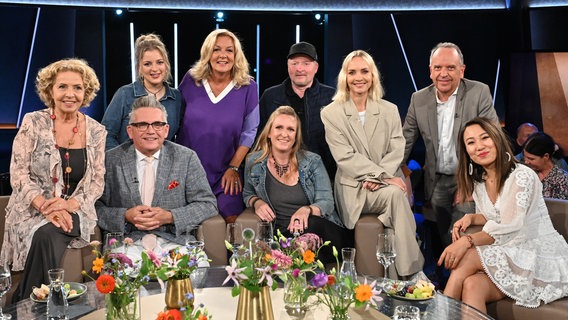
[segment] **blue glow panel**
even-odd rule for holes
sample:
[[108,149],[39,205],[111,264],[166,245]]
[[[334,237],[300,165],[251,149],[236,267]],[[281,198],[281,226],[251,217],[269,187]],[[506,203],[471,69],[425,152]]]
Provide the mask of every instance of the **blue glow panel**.
[[[44,5],[78,6],[97,7],[111,7],[145,9],[172,9],[205,10],[243,10],[266,11],[353,11],[376,10],[402,11],[407,10],[447,10],[470,9],[507,9],[507,0],[440,0],[436,1],[420,0],[373,0],[343,1],[339,3],[335,1],[307,0],[260,0],[220,1],[198,0],[161,0],[133,1],[92,0],[74,1],[50,0],[21,1],[9,0],[2,2],[9,3]],[[553,2],[555,1],[531,1],[529,2]]]

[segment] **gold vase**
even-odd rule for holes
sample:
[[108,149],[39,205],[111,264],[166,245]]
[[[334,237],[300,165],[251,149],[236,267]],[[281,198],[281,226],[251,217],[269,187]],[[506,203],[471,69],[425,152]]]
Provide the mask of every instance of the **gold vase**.
[[263,286],[259,292],[253,292],[241,286],[237,310],[236,320],[274,320],[274,317],[269,288],[268,286]]
[[[186,306],[188,303],[192,305],[194,300],[193,295],[194,293],[190,277],[182,279],[174,279],[170,278],[167,282],[167,286],[165,296],[165,304],[168,309],[179,309],[183,306]],[[187,299],[187,294],[191,292],[191,299]]]

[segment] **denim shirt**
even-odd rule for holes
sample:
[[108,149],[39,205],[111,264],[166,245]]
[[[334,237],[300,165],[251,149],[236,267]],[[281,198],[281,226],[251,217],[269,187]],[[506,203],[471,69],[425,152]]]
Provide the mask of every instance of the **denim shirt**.
[[[123,86],[117,90],[113,97],[104,114],[101,123],[107,128],[106,150],[109,150],[129,140],[126,128],[129,123],[129,116],[133,102],[136,98],[148,95],[143,84],[139,79],[132,83]],[[171,87],[166,83],[164,83],[166,91],[164,96],[160,99],[160,103],[164,106],[168,114],[167,121],[170,127],[167,139],[172,141],[176,134],[179,128],[183,103],[183,99],[179,90]]]
[[[322,217],[342,227],[343,225],[334,207],[334,202],[331,185],[330,181],[320,156],[314,153],[307,151],[303,151],[298,154],[298,160],[299,182],[310,204],[319,207]],[[245,183],[243,191],[243,197],[246,207],[250,207],[250,197],[257,196],[267,203],[274,211],[266,190],[267,158],[258,163],[254,162],[261,156],[262,152],[258,151],[250,154],[247,158],[245,168]]]

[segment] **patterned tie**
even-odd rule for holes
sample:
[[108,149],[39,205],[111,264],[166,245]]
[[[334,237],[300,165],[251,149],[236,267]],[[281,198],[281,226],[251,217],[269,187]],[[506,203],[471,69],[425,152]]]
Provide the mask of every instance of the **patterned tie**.
[[153,195],[155,187],[155,175],[154,171],[153,166],[154,157],[147,157],[143,160],[147,162],[146,163],[142,185],[142,202],[144,205],[151,206],[152,204]]

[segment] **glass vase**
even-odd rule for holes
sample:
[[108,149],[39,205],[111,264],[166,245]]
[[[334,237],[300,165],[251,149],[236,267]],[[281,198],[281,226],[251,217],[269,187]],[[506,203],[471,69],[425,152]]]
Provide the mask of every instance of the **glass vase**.
[[309,296],[309,292],[307,289],[307,283],[305,274],[301,273],[296,277],[292,276],[288,277],[287,281],[284,286],[284,304],[286,309],[289,310],[306,311],[308,308],[307,304],[307,300]]
[[[165,301],[167,309],[180,309],[182,306],[193,305],[194,298],[193,295],[194,293],[192,283],[190,278],[176,279],[170,278],[167,282],[165,297]],[[191,293],[191,296],[187,295]]]
[[348,308],[330,308],[330,314],[328,318],[330,320],[347,320],[351,319],[348,313]]
[[139,290],[135,290],[128,293],[116,293],[112,292],[105,295],[106,315],[106,320],[141,320],[141,312]]

